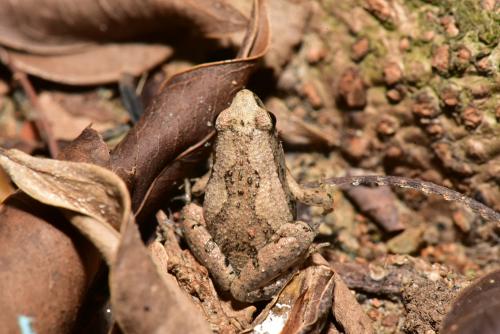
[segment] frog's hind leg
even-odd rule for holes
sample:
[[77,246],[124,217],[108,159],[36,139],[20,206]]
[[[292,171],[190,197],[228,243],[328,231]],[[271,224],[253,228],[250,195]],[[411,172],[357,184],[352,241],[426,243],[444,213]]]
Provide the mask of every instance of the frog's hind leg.
[[182,225],[184,236],[192,252],[195,256],[210,272],[213,278],[221,289],[225,291],[229,291],[231,286],[231,282],[235,279],[236,275],[232,267],[229,263],[217,244],[213,240],[207,229],[203,215],[203,209],[199,206],[195,204],[188,204],[183,210],[183,221]]
[[252,302],[259,300],[270,299],[288,280],[293,273],[290,269],[305,260],[309,253],[310,247],[316,234],[309,225],[300,221],[293,223],[287,223],[281,226],[276,233],[269,244],[261,248],[258,253],[256,259],[250,260],[241,271],[239,276],[231,283],[231,294],[237,299],[241,301]]

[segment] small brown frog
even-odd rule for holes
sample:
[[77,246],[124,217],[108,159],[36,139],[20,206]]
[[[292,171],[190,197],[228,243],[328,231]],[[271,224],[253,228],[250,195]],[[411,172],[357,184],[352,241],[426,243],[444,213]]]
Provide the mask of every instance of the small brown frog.
[[246,302],[269,299],[278,292],[308,255],[315,250],[313,240],[317,234],[316,227],[296,219],[295,200],[311,205],[321,205],[327,210],[332,210],[333,198],[320,188],[310,189],[300,187],[290,175],[285,164],[283,149],[277,136],[275,116],[264,109],[262,102],[250,90],[241,90],[235,97],[230,107],[220,113],[216,121],[217,134],[213,167],[206,189],[203,209],[194,204],[187,205],[183,212],[184,216],[183,229],[186,240],[195,256],[208,270],[221,289],[230,292],[235,299]]

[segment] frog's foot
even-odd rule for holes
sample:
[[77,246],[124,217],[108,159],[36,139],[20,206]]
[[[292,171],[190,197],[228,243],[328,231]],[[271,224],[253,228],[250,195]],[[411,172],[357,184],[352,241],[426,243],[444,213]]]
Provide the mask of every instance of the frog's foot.
[[280,290],[283,285],[287,282],[293,273],[295,267],[305,260],[309,253],[309,250],[315,236],[315,232],[305,222],[297,221],[298,222],[284,224],[277,232],[271,243],[260,249],[256,259],[249,261],[241,271],[239,276],[231,283],[231,294],[238,300],[246,302],[269,299]]
[[245,293],[245,301],[251,303],[263,300],[268,300],[272,298],[278,294],[282,290],[298,271],[298,266],[293,266],[295,267],[290,268],[280,276],[271,282],[267,285],[260,288],[256,290],[250,291]]
[[194,255],[210,272],[213,278],[221,289],[225,291],[230,290],[231,282],[235,279],[236,275],[232,267],[229,263],[217,244],[213,240],[207,229],[203,215],[203,209],[199,206],[195,204],[187,204],[183,210],[183,221],[182,226],[185,239]]
[[297,183],[288,169],[286,172],[286,180],[289,188],[292,194],[298,201],[307,205],[314,206],[319,206],[323,208],[326,213],[333,211],[333,194],[326,185],[322,185],[318,187],[311,188],[307,188],[303,187]]

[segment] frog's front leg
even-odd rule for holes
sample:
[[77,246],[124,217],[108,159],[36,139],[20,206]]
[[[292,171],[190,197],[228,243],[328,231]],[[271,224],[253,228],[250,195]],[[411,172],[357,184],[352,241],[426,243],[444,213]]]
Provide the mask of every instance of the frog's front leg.
[[288,169],[286,171],[286,181],[289,188],[294,198],[303,203],[307,205],[315,206],[319,206],[323,208],[325,212],[329,212],[333,210],[333,197],[332,192],[327,190],[329,189],[325,186],[323,186],[312,188],[307,188],[300,186],[297,182],[293,177]]
[[219,247],[213,240],[207,229],[203,215],[203,210],[200,206],[190,203],[183,210],[183,221],[182,226],[185,239],[194,255],[210,272],[213,278],[222,290],[229,291],[232,283],[236,277],[234,270],[227,260],[226,256],[222,253]]
[[248,261],[241,271],[239,275],[231,284],[231,294],[237,299],[241,301],[252,302],[271,298],[288,280],[293,272],[287,272],[291,268],[303,261],[309,255],[309,251],[316,233],[307,223],[299,221],[293,223],[287,223],[281,226],[268,244],[259,250],[256,258]]

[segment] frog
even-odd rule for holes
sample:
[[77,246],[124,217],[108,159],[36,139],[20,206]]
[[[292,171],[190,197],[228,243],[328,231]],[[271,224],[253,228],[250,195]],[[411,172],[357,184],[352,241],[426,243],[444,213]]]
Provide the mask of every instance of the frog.
[[193,203],[187,204],[183,210],[182,230],[186,241],[192,253],[207,269],[218,287],[240,302],[250,303],[270,299],[277,294],[296,272],[309,255],[317,251],[314,242],[318,227],[312,223],[297,220],[296,201],[309,205],[322,206],[327,213],[333,209],[333,196],[323,188],[304,188],[297,183],[286,166],[282,144],[279,139],[274,115],[266,110],[262,102],[252,91],[245,89],[237,93],[229,107],[221,112],[215,122],[216,134],[212,166],[205,192],[203,207]]

